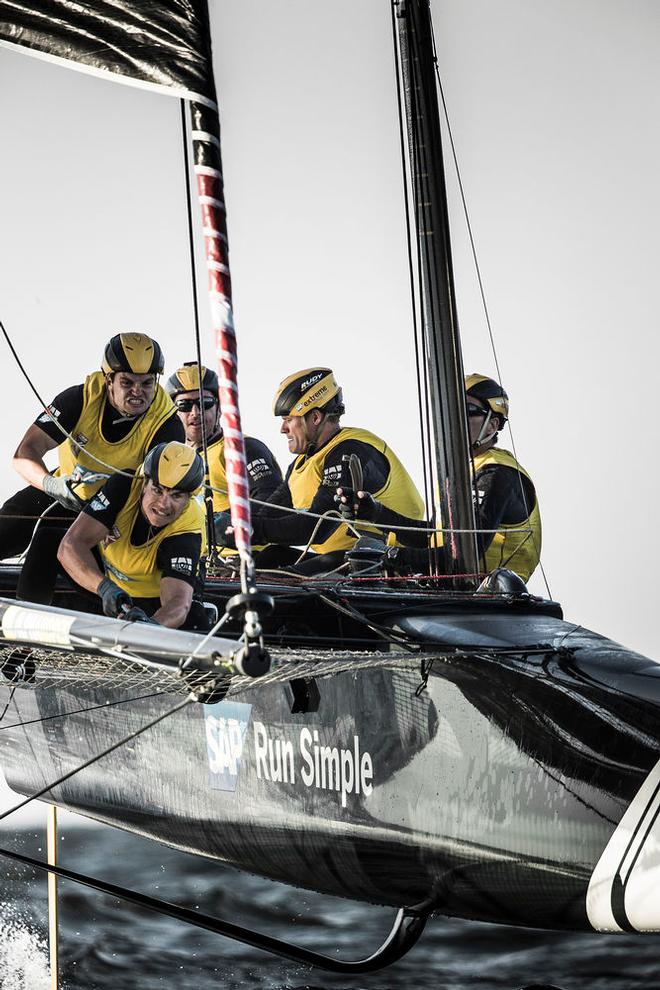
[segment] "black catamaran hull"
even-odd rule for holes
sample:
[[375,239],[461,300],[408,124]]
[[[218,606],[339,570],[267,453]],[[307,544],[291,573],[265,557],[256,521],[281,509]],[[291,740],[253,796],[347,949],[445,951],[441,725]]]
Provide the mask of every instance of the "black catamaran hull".
[[[427,609],[391,622],[425,639],[429,657],[356,659],[354,666],[316,678],[317,703],[296,704],[289,680],[259,684],[215,705],[191,704],[54,789],[50,798],[58,804],[108,823],[295,885],[392,906],[424,904],[449,915],[541,927],[657,930],[660,926],[654,830],[660,759],[660,667],[599,636],[549,615],[435,613]],[[0,753],[7,782],[21,793],[32,794],[173,707],[181,699],[166,693],[120,703],[141,693],[110,681],[89,687],[72,678],[55,690],[26,685],[15,690],[0,735]]]

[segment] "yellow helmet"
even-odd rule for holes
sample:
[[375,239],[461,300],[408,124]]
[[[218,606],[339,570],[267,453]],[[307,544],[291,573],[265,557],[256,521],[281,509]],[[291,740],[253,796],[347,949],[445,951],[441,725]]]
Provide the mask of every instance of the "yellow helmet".
[[105,349],[102,364],[102,369],[105,374],[124,372],[136,374],[162,374],[164,367],[164,359],[162,351],[158,343],[145,334],[137,333],[124,333],[115,335],[109,342]]
[[342,415],[345,410],[341,388],[338,384],[331,369],[322,367],[314,367],[297,372],[284,379],[277,388],[273,403],[273,412],[275,416],[303,416],[314,409],[319,409],[327,414]]
[[[200,387],[200,367],[197,362],[187,362],[169,377],[164,387],[172,399],[183,392],[198,391]],[[201,365],[201,386],[202,390],[211,392],[217,396],[219,384],[217,373]]]
[[509,407],[507,392],[495,380],[480,374],[473,373],[465,377],[465,390],[467,395],[475,398],[485,403],[493,413],[500,417],[504,423],[508,419]]
[[150,451],[145,459],[140,471],[155,484],[161,487],[191,493],[195,492],[203,485],[205,474],[204,463],[200,456],[193,448],[177,441],[172,441],[159,444]]

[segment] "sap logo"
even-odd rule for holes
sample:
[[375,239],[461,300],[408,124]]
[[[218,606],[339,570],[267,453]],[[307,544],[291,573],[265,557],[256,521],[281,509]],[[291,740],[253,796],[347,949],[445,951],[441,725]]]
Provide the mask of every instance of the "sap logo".
[[183,573],[192,574],[193,564],[192,558],[180,556],[171,559],[171,565],[172,569]]
[[341,483],[342,465],[332,465],[325,467],[321,485],[335,487]]
[[43,423],[50,422],[59,418],[61,412],[52,404],[47,407],[47,410],[38,417],[38,422]]
[[232,702],[221,702],[213,705],[204,705],[206,738],[209,770],[209,784],[214,789],[232,791],[236,789],[242,758],[244,742],[250,718],[251,705]]
[[90,504],[92,510],[98,512],[103,511],[108,508],[109,502],[105,495],[101,493],[97,493],[91,501]]
[[247,471],[254,480],[258,480],[265,475],[270,473],[270,469],[265,459],[263,458],[257,458],[247,464]]
[[300,387],[303,392],[312,385],[319,381],[324,375],[324,373],[319,373],[302,382]]

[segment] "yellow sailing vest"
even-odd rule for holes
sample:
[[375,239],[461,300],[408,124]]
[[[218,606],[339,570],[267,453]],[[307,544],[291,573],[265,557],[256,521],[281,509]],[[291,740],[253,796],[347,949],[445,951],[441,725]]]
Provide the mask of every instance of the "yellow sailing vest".
[[[485,569],[488,573],[499,567],[504,567],[514,571],[526,582],[539,563],[542,539],[542,528],[537,497],[527,520],[511,525],[501,524],[485,554]],[[510,452],[504,449],[494,447],[474,457],[474,468],[475,474],[488,465],[497,464],[512,468],[532,480]],[[526,530],[520,532],[514,530]]]
[[[422,520],[425,515],[424,504],[412,480],[399,460],[383,440],[366,430],[348,427],[342,429],[326,445],[306,459],[304,454],[299,455],[288,478],[293,507],[300,509],[309,509],[323,477],[325,459],[328,453],[339,444],[347,440],[361,441],[373,447],[386,457],[390,468],[388,479],[385,484],[378,492],[372,493],[381,503],[394,511],[414,519]],[[344,525],[340,525],[329,538],[322,543],[312,544],[311,549],[319,554],[353,547],[357,537]],[[388,542],[396,542],[392,533]]]
[[[174,404],[161,386],[157,386],[154,399],[146,412],[137,419],[127,435],[121,440],[114,442],[107,441],[101,431],[102,418],[106,403],[105,373],[98,371],[88,376],[84,382],[83,408],[71,435],[58,447],[59,465],[55,475],[73,474],[77,470],[84,476],[85,472],[106,474],[109,478],[113,471],[88,456],[88,452],[116,470],[135,471],[144,459],[154,435],[175,410]],[[88,500],[102,487],[105,478],[93,483],[81,483],[74,486],[74,492],[81,499]]]
[[115,583],[134,598],[159,598],[162,573],[156,566],[158,548],[165,538],[182,533],[199,533],[202,539],[202,554],[206,546],[204,508],[197,499],[193,497],[177,520],[161,529],[144,544],[135,547],[131,542],[131,533],[140,508],[144,477],[138,476],[133,480],[127,502],[118,514],[113,533],[118,532],[118,537],[105,545],[100,543],[99,547],[105,570]]
[[227,491],[228,488],[224,450],[224,435],[210,445],[207,450],[209,471],[208,476],[208,482],[213,490],[213,508],[214,512],[228,511],[230,507]]

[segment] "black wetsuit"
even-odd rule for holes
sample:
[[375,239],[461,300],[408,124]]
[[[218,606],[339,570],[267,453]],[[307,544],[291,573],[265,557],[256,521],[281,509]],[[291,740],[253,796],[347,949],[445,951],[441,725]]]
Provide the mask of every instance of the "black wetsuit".
[[[390,467],[386,457],[371,444],[348,438],[330,450],[324,461],[322,480],[307,512],[279,512],[277,506],[294,507],[288,481],[297,459],[289,466],[284,481],[268,498],[269,506],[254,506],[252,510],[253,544],[268,543],[275,544],[254,557],[259,568],[291,565],[300,555],[300,550],[292,548],[308,542],[318,522],[316,516],[337,508],[334,498],[337,486],[342,483],[343,456],[355,453],[361,460],[364,491],[379,492],[389,479]],[[298,566],[297,570],[310,574],[328,570],[344,559],[344,550],[313,556]],[[321,524],[314,538],[316,542],[323,543],[335,530],[340,523],[328,519]]]

